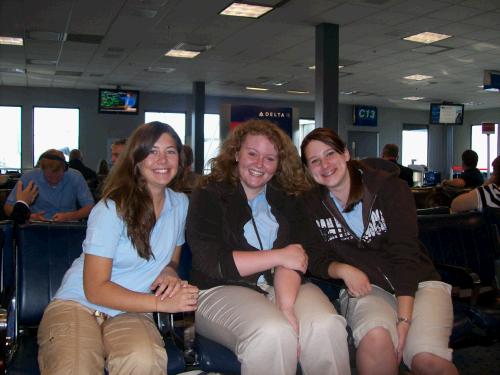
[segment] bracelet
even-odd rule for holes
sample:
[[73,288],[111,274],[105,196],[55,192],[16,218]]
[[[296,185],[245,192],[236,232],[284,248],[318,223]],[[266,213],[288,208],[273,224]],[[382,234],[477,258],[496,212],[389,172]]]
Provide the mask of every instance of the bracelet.
[[397,324],[404,323],[409,324],[407,325],[411,325],[411,319],[404,317],[398,317],[397,320]]

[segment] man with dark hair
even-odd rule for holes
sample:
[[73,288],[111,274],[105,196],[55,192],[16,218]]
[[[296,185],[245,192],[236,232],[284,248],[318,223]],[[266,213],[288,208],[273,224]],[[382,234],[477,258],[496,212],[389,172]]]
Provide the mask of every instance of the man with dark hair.
[[463,171],[458,178],[443,181],[442,185],[446,186],[450,186],[460,188],[474,188],[480,186],[484,183],[484,178],[483,176],[477,167],[478,160],[478,156],[476,152],[472,150],[465,150],[462,154],[462,165]]
[[[42,154],[39,160],[40,168],[36,168],[23,174],[19,180],[18,184],[22,183],[22,186],[30,186],[31,180],[38,191],[38,196],[34,198],[32,202],[25,202],[29,207],[31,212],[30,216],[30,220],[53,221],[72,221],[87,218],[94,204],[94,200],[86,183],[81,173],[70,168],[68,169],[62,152],[54,149],[50,149]],[[4,206],[4,211],[8,216],[12,215],[16,201],[17,185],[9,195]]]
[[198,186],[201,177],[202,176],[192,170],[192,165],[194,160],[192,148],[189,145],[185,144],[183,146],[183,155],[185,163],[183,164],[185,165],[182,177],[177,183],[174,188],[178,190],[183,192],[190,193],[194,188]]
[[127,139],[126,138],[122,138],[114,141],[111,146],[111,163],[113,166],[125,148],[126,143]]
[[83,164],[83,157],[81,151],[77,149],[72,149],[69,155],[69,164],[68,162],[69,167],[78,170],[82,174],[86,181],[90,189],[93,190],[97,187],[97,175],[95,171]]
[[409,187],[411,187],[414,185],[413,178],[413,170],[398,163],[397,162],[399,155],[399,147],[395,144],[386,144],[383,149],[381,154],[382,159],[390,161],[394,163],[398,166],[399,170],[399,178],[406,181]]

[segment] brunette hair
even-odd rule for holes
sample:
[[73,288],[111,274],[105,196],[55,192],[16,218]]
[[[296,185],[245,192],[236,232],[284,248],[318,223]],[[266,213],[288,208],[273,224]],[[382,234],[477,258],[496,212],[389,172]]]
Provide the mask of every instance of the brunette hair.
[[237,168],[236,154],[240,151],[241,146],[248,135],[263,135],[273,144],[278,152],[278,167],[272,179],[276,187],[291,195],[297,195],[309,189],[310,186],[302,170],[298,153],[289,136],[275,124],[267,120],[260,120],[252,119],[241,124],[236,127],[222,145],[218,156],[210,160],[211,168],[211,173],[205,177],[202,183],[205,185],[209,182],[226,182],[236,186],[239,180]]
[[156,222],[153,201],[145,180],[140,171],[139,165],[149,154],[156,142],[162,134],[169,134],[174,140],[179,157],[179,166],[175,178],[170,182],[169,186],[173,184],[182,173],[184,162],[181,140],[173,128],[166,124],[156,121],[140,125],[132,134],[128,140],[123,154],[112,168],[104,186],[102,197],[105,201],[109,199],[115,202],[118,215],[124,220],[127,228],[127,234],[140,257],[149,260],[152,254],[150,243],[151,233]]
[[[306,169],[308,178],[313,181],[312,177],[309,172],[305,151],[309,143],[314,140],[321,142],[333,148],[338,153],[344,153],[347,148],[345,142],[332,130],[328,128],[316,128],[307,135],[302,142],[301,147],[301,159],[303,164]],[[359,202],[363,196],[363,188],[360,168],[361,170],[361,165],[358,161],[350,160],[347,163],[347,168],[350,179],[350,189],[346,206],[343,212],[349,212],[353,209],[355,204]]]
[[478,161],[478,155],[475,151],[471,150],[465,150],[462,154],[462,161],[463,165],[469,169],[476,168]]

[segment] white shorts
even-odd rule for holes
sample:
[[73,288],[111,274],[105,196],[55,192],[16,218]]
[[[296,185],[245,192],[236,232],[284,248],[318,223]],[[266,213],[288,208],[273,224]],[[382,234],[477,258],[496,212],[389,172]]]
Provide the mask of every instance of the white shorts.
[[[426,281],[420,283],[416,292],[412,320],[403,354],[404,363],[410,368],[413,357],[418,353],[427,352],[451,361],[452,357],[452,350],[448,347],[449,339],[453,326],[453,310],[451,298],[451,286],[440,281]],[[340,295],[341,311],[352,331],[356,347],[358,347],[361,340],[370,330],[376,327],[383,327],[390,333],[394,346],[397,347],[398,342],[397,327],[397,302],[395,296],[377,286],[373,285],[371,294],[359,298],[351,297],[344,289]]]

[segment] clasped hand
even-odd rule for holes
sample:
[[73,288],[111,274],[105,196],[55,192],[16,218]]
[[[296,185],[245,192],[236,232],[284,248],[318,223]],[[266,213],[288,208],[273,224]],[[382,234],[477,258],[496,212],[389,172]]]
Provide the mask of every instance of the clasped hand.
[[307,271],[308,263],[308,257],[302,245],[298,244],[291,244],[281,249],[282,253],[282,260],[281,265],[286,268],[298,271],[304,273]]
[[197,306],[199,291],[197,287],[190,284],[186,281],[179,279],[175,270],[170,267],[166,267],[153,282],[150,288],[154,293],[157,299],[156,304],[157,311],[166,312],[184,312],[196,310]]

